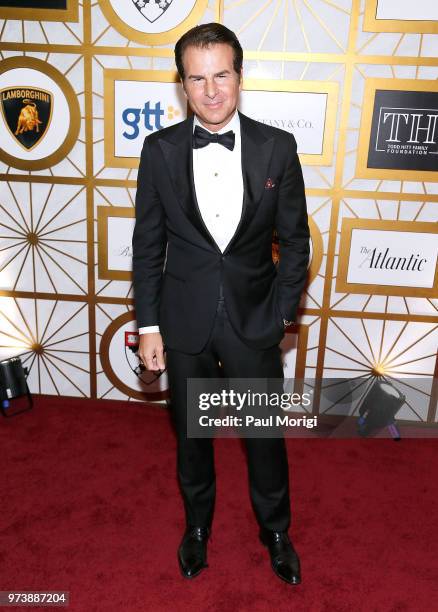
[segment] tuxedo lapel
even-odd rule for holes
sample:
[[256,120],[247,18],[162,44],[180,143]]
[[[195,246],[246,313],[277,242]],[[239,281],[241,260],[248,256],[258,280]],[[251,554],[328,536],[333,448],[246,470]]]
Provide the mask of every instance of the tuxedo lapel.
[[244,194],[241,218],[235,233],[226,248],[224,253],[228,252],[233,245],[245,231],[256,212],[262,198],[269,165],[272,155],[274,142],[273,138],[267,139],[260,131],[255,122],[239,112],[241,132],[241,148],[242,170],[244,189]]
[[220,250],[207,228],[202,218],[197,201],[194,182],[193,167],[192,139],[193,127],[193,117],[179,124],[180,129],[174,132],[171,138],[163,138],[159,140],[161,149],[163,153],[169,172],[176,196],[189,220],[212,246],[217,250]]

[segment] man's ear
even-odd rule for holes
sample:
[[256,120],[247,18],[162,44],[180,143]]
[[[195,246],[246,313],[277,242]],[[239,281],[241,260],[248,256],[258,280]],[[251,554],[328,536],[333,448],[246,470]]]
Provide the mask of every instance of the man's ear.
[[239,81],[239,89],[241,92],[243,85],[243,68],[242,66],[240,70]]
[[183,92],[186,98],[187,100],[188,98],[185,88],[184,81],[183,79],[182,79],[180,79],[180,82],[182,86]]

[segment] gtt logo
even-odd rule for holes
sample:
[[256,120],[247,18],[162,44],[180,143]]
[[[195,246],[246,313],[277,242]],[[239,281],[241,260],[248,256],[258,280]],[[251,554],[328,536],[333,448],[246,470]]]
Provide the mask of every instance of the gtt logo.
[[124,131],[123,136],[129,140],[133,140],[138,137],[140,130],[139,125],[141,121],[141,117],[143,114],[143,124],[145,129],[150,132],[162,129],[164,126],[161,121],[167,111],[167,119],[171,120],[179,116],[181,112],[173,106],[168,106],[166,112],[162,107],[160,101],[154,104],[150,101],[146,101],[143,108],[127,108],[123,111],[122,116],[123,121],[127,126],[131,128],[131,131]]

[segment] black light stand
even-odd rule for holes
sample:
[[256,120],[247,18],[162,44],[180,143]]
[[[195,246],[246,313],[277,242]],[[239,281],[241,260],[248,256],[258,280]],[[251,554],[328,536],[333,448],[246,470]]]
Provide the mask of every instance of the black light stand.
[[[33,400],[30,391],[28,387],[26,378],[28,374],[28,368],[24,368],[19,357],[15,357],[0,362],[0,411],[5,418],[18,415],[31,409],[33,405]],[[26,407],[18,411],[10,412],[11,404],[11,400],[19,397],[27,394],[28,402]]]
[[366,437],[377,430],[386,426],[393,439],[397,441],[401,439],[400,433],[395,421],[395,416],[404,403],[406,398],[398,389],[383,377],[376,377],[372,385],[362,403],[359,410],[359,417],[357,422],[359,435]]

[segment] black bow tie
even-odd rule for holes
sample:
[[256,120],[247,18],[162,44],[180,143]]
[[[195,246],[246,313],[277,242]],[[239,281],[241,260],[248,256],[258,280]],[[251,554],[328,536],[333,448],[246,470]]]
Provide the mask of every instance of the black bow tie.
[[231,151],[234,149],[235,141],[235,134],[232,130],[222,134],[216,133],[211,133],[197,125],[195,128],[193,136],[193,148],[201,148],[205,147],[211,143],[218,143],[224,146]]

